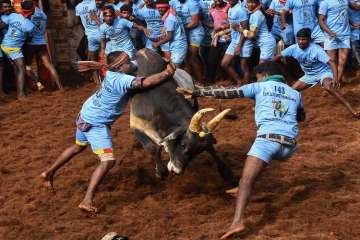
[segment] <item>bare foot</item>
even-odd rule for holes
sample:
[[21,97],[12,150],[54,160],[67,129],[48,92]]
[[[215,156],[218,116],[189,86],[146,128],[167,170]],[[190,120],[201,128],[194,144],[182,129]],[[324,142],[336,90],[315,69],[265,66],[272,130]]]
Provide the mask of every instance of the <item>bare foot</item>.
[[232,225],[230,228],[220,239],[225,239],[235,234],[243,232],[245,229],[246,228],[244,224],[240,224],[236,225]]
[[40,177],[42,178],[44,182],[44,186],[48,188],[53,192],[55,192],[53,185],[53,174],[47,173],[48,172],[44,172],[42,173],[41,173]]
[[17,99],[21,101],[26,99],[26,95],[24,94],[19,94],[17,97]]
[[355,112],[354,114],[353,112],[353,117],[359,119],[360,119],[360,112]]
[[93,206],[91,202],[88,202],[84,200],[77,206],[82,210],[87,211],[87,212],[96,213],[98,212],[98,208],[97,208],[94,206]]
[[235,187],[237,188],[231,188],[233,189],[226,190],[226,193],[234,197],[237,197],[239,191],[239,187]]

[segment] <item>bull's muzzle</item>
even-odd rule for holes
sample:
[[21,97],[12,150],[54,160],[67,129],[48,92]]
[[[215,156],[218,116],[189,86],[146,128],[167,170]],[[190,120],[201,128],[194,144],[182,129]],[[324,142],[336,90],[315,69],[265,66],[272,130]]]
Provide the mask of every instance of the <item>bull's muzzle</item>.
[[177,161],[174,161],[170,160],[167,165],[168,170],[170,173],[173,172],[177,174],[181,174],[183,170],[183,167],[181,163]]

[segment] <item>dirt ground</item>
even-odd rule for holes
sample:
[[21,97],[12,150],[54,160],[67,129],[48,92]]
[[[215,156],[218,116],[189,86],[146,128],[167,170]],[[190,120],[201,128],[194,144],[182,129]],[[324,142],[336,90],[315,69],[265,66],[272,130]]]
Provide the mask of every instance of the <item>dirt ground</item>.
[[[223,194],[226,188],[209,156],[204,153],[193,161],[182,176],[169,176],[166,181],[155,179],[153,160],[134,139],[129,129],[128,109],[112,128],[117,159],[122,159],[123,163],[114,168],[101,186],[95,199],[102,212],[94,215],[82,212],[77,207],[84,195],[89,178],[97,163],[96,157],[88,150],[66,165],[55,177],[56,194],[48,192],[40,183],[38,175],[61,153],[65,147],[73,143],[75,130],[74,122],[81,105],[96,87],[90,83],[74,88],[69,88],[64,92],[33,93],[25,101],[15,101],[11,98],[0,101],[0,239],[67,240],[99,240],[106,232],[115,231],[128,236],[133,240],[207,240],[218,239],[231,223],[235,204],[234,199]],[[322,91],[318,86],[303,93],[308,119],[300,125],[299,150],[290,160],[282,162],[273,161],[257,182],[246,214],[248,230],[237,239],[307,239],[341,239],[348,240],[360,238],[360,122],[353,119],[333,98]],[[218,143],[216,147],[220,155],[239,177],[244,161],[255,135],[255,128],[253,116],[253,102],[246,100],[225,100],[222,105],[230,107],[240,116],[236,121],[225,120],[216,133]],[[360,110],[360,81],[344,86],[341,92]],[[218,107],[218,101],[209,99],[200,99],[201,107]]]

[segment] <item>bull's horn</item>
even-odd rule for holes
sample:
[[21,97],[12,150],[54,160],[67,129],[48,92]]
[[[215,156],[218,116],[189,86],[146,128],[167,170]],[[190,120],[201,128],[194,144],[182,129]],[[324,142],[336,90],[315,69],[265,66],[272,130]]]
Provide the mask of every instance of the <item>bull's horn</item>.
[[189,128],[191,132],[198,133],[202,130],[201,127],[201,120],[206,113],[209,112],[216,110],[212,108],[204,108],[206,109],[202,109],[195,113],[192,118],[190,123]]
[[208,132],[213,132],[225,116],[227,114],[232,110],[229,108],[224,110],[208,122],[206,127],[207,127]]

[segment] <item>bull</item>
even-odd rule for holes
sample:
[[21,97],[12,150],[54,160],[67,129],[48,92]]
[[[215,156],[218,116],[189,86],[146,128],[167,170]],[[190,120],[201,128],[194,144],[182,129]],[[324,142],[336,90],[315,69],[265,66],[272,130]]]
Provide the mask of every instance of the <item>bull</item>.
[[[155,168],[157,177],[164,178],[170,171],[181,175],[192,158],[204,151],[208,152],[215,161],[218,171],[223,179],[235,185],[236,182],[232,172],[219,157],[216,152],[214,146],[216,140],[212,133],[230,109],[225,110],[216,116],[206,124],[202,123],[202,119],[206,113],[215,110],[208,108],[197,110],[196,99],[195,104],[185,99],[184,96],[176,92],[179,80],[185,83],[189,84],[184,77],[178,77],[177,82],[173,79],[177,77],[177,73],[173,78],[153,88],[135,94],[132,98],[130,109],[130,126],[136,138],[140,141],[144,148],[150,151],[155,156]],[[150,50],[143,49],[137,52],[137,56],[138,70],[137,75],[146,77],[164,70],[167,63],[162,59],[160,55]],[[161,155],[163,147],[168,152],[170,159],[166,168],[161,159]],[[194,85],[190,77],[190,85]]]

